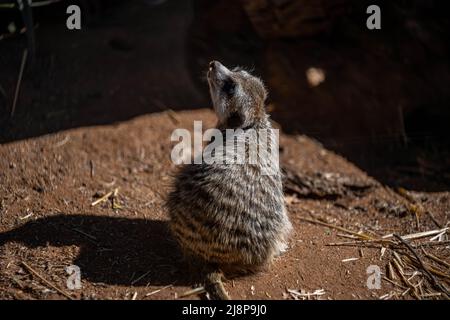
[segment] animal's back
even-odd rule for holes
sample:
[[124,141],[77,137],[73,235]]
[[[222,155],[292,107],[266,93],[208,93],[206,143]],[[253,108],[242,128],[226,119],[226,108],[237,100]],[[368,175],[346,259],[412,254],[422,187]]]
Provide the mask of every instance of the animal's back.
[[181,245],[186,251],[211,263],[249,270],[263,266],[276,254],[283,249],[286,235],[290,228],[290,224],[285,211],[280,171],[276,168],[268,174],[264,173],[263,163],[258,159],[257,163],[231,164],[194,164],[185,166],[178,175],[175,184],[175,188],[168,198],[169,210],[171,221],[170,225],[175,236]]

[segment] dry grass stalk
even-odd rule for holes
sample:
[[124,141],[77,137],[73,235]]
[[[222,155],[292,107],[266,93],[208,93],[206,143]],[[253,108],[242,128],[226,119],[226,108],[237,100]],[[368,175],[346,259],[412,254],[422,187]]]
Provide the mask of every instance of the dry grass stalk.
[[396,251],[393,251],[394,259],[396,259],[396,260],[400,265],[403,269],[405,266],[402,261],[401,257],[399,255]]
[[172,284],[165,286],[159,289],[153,291],[146,294],[145,297],[148,297],[160,292],[163,290],[167,289],[173,286],[173,284]]
[[179,120],[177,115],[176,112],[175,112],[171,109],[167,109],[167,111],[166,112],[169,117],[173,123],[174,124],[176,125],[180,123],[180,120]]
[[91,206],[95,206],[100,203],[105,201],[111,197],[112,194],[113,196],[113,191],[111,191],[109,192],[100,198],[95,201],[91,203]]
[[121,205],[117,203],[117,199],[119,191],[119,188],[116,188],[113,193],[112,198],[112,208],[115,209],[121,209],[122,207]]
[[403,269],[400,265],[398,261],[395,258],[393,261],[394,266],[396,267],[397,271],[401,278],[404,283],[412,290],[412,294],[414,295],[416,299],[421,300],[420,296],[417,294],[416,289],[408,280],[405,276],[404,273]]
[[359,237],[354,237],[356,236],[346,234],[342,234],[338,233],[337,236],[350,239],[359,239]]
[[85,236],[92,240],[94,240],[94,242],[98,240],[97,239],[96,237],[86,233],[81,230],[76,228],[72,228],[72,230]]
[[355,236],[361,239],[368,240],[378,240],[366,234],[355,232],[339,226],[334,225],[324,222],[317,220],[305,218],[301,217],[300,220],[314,224],[316,224],[324,226],[341,231],[342,231]]
[[447,297],[448,298],[450,297],[450,293],[446,287],[443,284],[439,283],[432,273],[431,273],[417,253],[403,238],[396,234],[394,234],[394,237],[398,239],[401,243],[405,245],[410,252],[411,252],[418,262],[423,271],[425,272],[432,282],[435,287],[443,292]]
[[67,298],[71,300],[74,300],[74,298],[70,295],[53,284],[40,275],[40,274],[27,264],[26,263],[22,261],[21,263],[24,268],[33,275],[40,279],[43,282],[48,286],[52,288]]
[[149,271],[148,271],[136,279],[131,282],[131,285],[133,285],[148,275],[151,271],[150,269]]
[[115,188],[114,190],[109,192],[95,201],[91,203],[91,206],[95,206],[98,205],[98,204],[108,200],[108,199],[112,198],[112,205],[113,209],[119,209],[122,207],[116,203],[116,199],[118,195],[119,189],[120,188]]
[[313,292],[305,292],[304,290],[300,290],[300,293],[298,290],[288,289],[287,288],[288,293],[296,300],[300,299],[299,298],[303,300],[308,299],[308,300],[312,297],[318,297],[326,294],[324,289],[318,289]]
[[378,298],[381,300],[386,300],[390,299],[395,296],[396,298],[398,294],[396,291],[391,291],[390,293],[383,295]]
[[387,281],[392,284],[404,290],[407,289],[407,288],[392,280],[386,277],[383,277],[384,280]]
[[448,268],[450,268],[450,264],[443,260],[425,251],[426,250],[422,247],[421,249],[425,256],[426,256],[432,260],[433,260],[438,263],[447,267]]
[[423,297],[427,298],[434,297],[438,297],[442,296],[442,294],[438,292],[434,293],[423,294]]
[[[445,228],[441,229],[433,230],[428,231],[411,234],[405,235],[400,237],[404,240],[411,240],[418,239],[435,235],[443,233],[444,233],[450,228]],[[389,234],[382,237],[384,239],[386,239],[394,237],[394,234]]]
[[25,48],[22,57],[21,64],[17,81],[14,96],[13,104],[11,110],[10,117],[12,118],[14,115],[17,103],[21,85],[23,75],[26,63],[28,56],[28,50],[26,49]]
[[179,298],[184,298],[192,295],[199,294],[206,292],[206,291],[205,287],[201,286],[202,287],[198,287],[191,290],[189,290],[180,295]]
[[444,232],[440,233],[433,237],[428,240],[431,241],[439,241],[439,242],[443,241],[444,235],[446,232],[447,231],[442,231]]
[[389,261],[388,266],[388,271],[389,279],[392,279],[390,280],[395,281],[397,277],[396,278],[394,270],[392,264],[392,263],[393,262]]
[[[439,276],[448,280],[450,280],[450,275],[445,273],[445,271],[439,270],[435,268],[437,267],[433,267],[428,264],[424,262],[423,262],[429,272],[435,275]],[[419,263],[415,257],[410,256],[406,256],[405,259],[405,260],[409,262],[409,263],[412,267],[416,266],[421,267],[420,263]]]

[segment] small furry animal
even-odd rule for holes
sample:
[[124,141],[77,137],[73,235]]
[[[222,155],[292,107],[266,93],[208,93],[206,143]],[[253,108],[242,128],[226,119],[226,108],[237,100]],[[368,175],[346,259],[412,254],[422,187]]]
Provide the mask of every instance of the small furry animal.
[[[200,261],[206,268],[206,288],[212,299],[230,299],[221,282],[223,274],[240,274],[258,271],[268,266],[274,257],[285,250],[288,233],[292,228],[285,209],[281,175],[278,165],[271,174],[263,174],[264,166],[276,161],[269,152],[259,152],[256,162],[233,163],[193,164],[185,165],[176,176],[173,189],[169,196],[167,203],[170,219],[170,227],[176,239],[186,255]],[[266,129],[270,136],[269,142],[274,143],[273,130],[265,109],[266,89],[260,79],[239,68],[230,70],[217,61],[212,61],[209,65],[207,77],[214,109],[218,118],[218,130],[239,129],[236,138],[247,141],[245,152],[248,153],[248,146],[261,143],[259,137],[259,129]],[[255,129],[257,135],[246,135],[249,129]]]

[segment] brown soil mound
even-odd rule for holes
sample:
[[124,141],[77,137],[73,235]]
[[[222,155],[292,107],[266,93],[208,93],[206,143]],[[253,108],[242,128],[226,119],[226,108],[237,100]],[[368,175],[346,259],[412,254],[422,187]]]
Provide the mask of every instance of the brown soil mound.
[[[79,128],[6,144],[0,146],[0,266],[0,299],[53,299],[65,298],[53,286],[78,299],[174,299],[199,282],[199,274],[186,274],[186,265],[167,229],[167,216],[163,204],[175,167],[170,160],[170,135],[174,128],[183,127],[192,130],[194,120],[202,120],[211,127],[216,119],[210,110],[178,112],[166,112],[151,114],[113,125]],[[305,136],[291,136],[281,135],[281,156],[284,166],[289,169],[287,176],[287,205],[294,227],[288,252],[277,259],[271,269],[261,274],[225,282],[227,289],[234,299],[287,299],[304,297],[287,290],[310,292],[323,288],[325,294],[311,298],[334,299],[378,298],[388,294],[390,298],[410,298],[412,291],[399,295],[408,289],[399,273],[393,277],[396,286],[383,279],[380,290],[370,290],[366,287],[368,266],[377,264],[389,279],[388,263],[393,261],[393,251],[389,249],[382,254],[378,242],[373,246],[329,246],[330,243],[354,241],[349,231],[361,232],[375,238],[391,233],[407,234],[437,229],[448,224],[450,216],[450,193],[418,193],[401,190],[400,194],[384,187],[352,164]],[[65,268],[73,263],[81,268],[82,289],[71,291],[66,288],[67,275]],[[440,292],[425,275],[415,275],[425,279],[417,294],[427,297]],[[448,261],[450,255],[444,245],[425,246],[427,253]],[[445,264],[426,260],[428,266],[445,271]],[[93,206],[93,202],[110,192],[111,197]],[[434,274],[441,284],[448,278]],[[399,248],[399,253],[408,253],[406,248]],[[409,269],[405,262],[403,269],[406,275]],[[49,282],[52,286],[40,279],[33,271]],[[420,242],[430,244],[429,237]],[[345,228],[337,231],[334,226]]]

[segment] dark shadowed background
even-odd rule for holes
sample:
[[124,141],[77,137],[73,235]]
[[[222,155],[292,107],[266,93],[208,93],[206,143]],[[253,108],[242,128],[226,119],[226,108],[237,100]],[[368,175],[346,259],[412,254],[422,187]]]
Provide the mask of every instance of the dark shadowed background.
[[[216,59],[230,66],[239,65],[252,70],[263,78],[269,89],[270,95],[268,102],[272,117],[288,134],[305,134],[317,139],[330,149],[343,155],[384,183],[429,191],[445,191],[450,187],[450,155],[448,130],[450,121],[450,73],[449,54],[450,24],[447,1],[355,1],[347,0],[311,1],[270,0],[248,1],[230,0],[104,1],[85,0],[81,1],[65,1],[32,9],[36,52],[34,59],[28,59],[14,115],[11,110],[23,52],[27,45],[22,16],[17,9],[0,8],[0,144],[76,127],[113,123],[147,113],[210,107],[204,74],[208,61]],[[82,12],[82,31],[71,31],[65,27],[67,4],[80,4]],[[382,14],[382,30],[366,29],[366,7],[374,3],[380,6]],[[308,83],[307,74],[310,69],[323,71],[324,77],[319,85]]]

